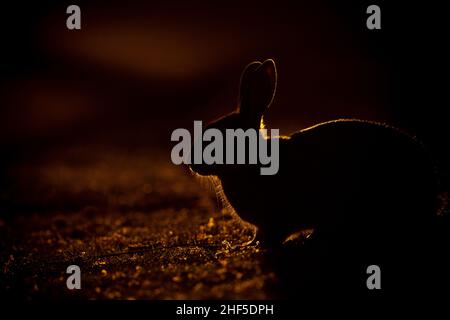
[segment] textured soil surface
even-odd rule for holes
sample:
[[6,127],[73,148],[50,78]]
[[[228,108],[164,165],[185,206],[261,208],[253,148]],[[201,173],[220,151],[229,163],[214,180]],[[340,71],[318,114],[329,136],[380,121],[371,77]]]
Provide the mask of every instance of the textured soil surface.
[[[66,299],[221,299],[263,299],[272,297],[265,288],[274,281],[274,274],[262,266],[263,251],[257,242],[247,244],[254,238],[254,227],[244,223],[216,197],[211,181],[198,179],[182,168],[176,167],[165,161],[148,163],[146,157],[119,159],[112,157],[84,166],[53,163],[41,166],[31,172],[21,168],[18,175],[26,173],[25,180],[34,182],[16,189],[18,194],[8,194],[8,200],[13,199],[23,207],[19,212],[1,217],[0,223],[1,259],[2,273],[1,282],[2,294],[23,299],[47,298]],[[71,264],[79,265],[82,275],[82,290],[68,290],[66,286],[66,268]]]
[[[149,153],[100,151],[95,158],[92,151],[66,150],[36,160],[32,166],[18,165],[10,169],[4,183],[6,187],[1,193],[0,237],[1,261],[0,293],[6,297],[22,299],[252,299],[269,299],[283,297],[286,289],[293,288],[292,294],[297,295],[299,285],[292,283],[304,283],[305,278],[314,288],[320,278],[311,277],[318,272],[317,266],[297,250],[303,242],[293,241],[294,250],[275,256],[254,240],[255,228],[241,220],[222,200],[216,191],[214,180],[195,176],[184,167],[177,167],[164,157],[156,158],[155,154],[167,155],[167,152]],[[81,290],[69,290],[65,284],[69,275],[65,272],[69,265],[78,265],[81,270]],[[443,246],[435,250],[441,260],[428,263],[433,268],[439,265],[445,274]],[[444,225],[440,225],[442,235],[447,235]],[[447,243],[438,236],[436,243]]]

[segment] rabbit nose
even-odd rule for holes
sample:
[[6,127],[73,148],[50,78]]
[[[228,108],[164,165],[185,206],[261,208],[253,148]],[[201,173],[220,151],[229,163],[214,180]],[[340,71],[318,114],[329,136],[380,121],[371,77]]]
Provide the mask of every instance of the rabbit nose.
[[212,175],[212,169],[210,168],[211,166],[203,164],[190,164],[189,167],[191,171],[202,176]]

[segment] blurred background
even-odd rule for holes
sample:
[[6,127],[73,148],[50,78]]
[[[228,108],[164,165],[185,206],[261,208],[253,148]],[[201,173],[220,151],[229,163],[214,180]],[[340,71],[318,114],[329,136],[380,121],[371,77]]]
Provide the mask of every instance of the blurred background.
[[[29,192],[39,183],[52,183],[56,181],[27,181],[32,178],[48,180],[55,179],[53,166],[73,167],[86,166],[102,157],[120,158],[140,153],[149,154],[148,166],[152,166],[152,159],[158,157],[168,160],[171,131],[179,127],[191,128],[194,119],[207,121],[231,111],[235,107],[240,73],[245,65],[253,60],[276,59],[279,73],[279,84],[275,101],[265,118],[268,124],[286,134],[322,121],[346,117],[385,121],[418,135],[442,158],[441,146],[447,143],[448,126],[443,115],[447,104],[437,99],[443,85],[430,73],[438,70],[438,35],[430,24],[440,8],[434,6],[418,7],[382,4],[382,30],[369,31],[365,25],[367,3],[351,1],[345,4],[322,1],[257,1],[214,3],[199,1],[108,1],[81,1],[82,30],[72,32],[66,28],[67,4],[63,2],[8,5],[3,7],[2,36],[0,141],[2,149],[2,207],[7,206],[17,195],[13,192]],[[85,183],[72,176],[71,184]],[[45,170],[34,177],[34,168]],[[25,204],[20,199],[14,205]]]
[[217,2],[195,1],[131,1],[76,1],[81,9],[81,30],[71,31],[66,28],[66,9],[72,2],[35,2],[31,4],[2,4],[1,28],[0,149],[0,215],[2,227],[16,215],[73,212],[88,207],[111,207],[132,210],[153,210],[156,204],[174,205],[197,187],[180,182],[186,173],[170,164],[171,132],[178,127],[192,128],[193,120],[208,121],[232,111],[236,105],[240,73],[248,62],[270,58],[277,62],[279,80],[276,97],[265,118],[268,127],[279,128],[284,135],[328,119],[357,118],[386,122],[418,135],[432,151],[440,165],[445,184],[448,171],[448,137],[446,83],[437,76],[443,72],[441,45],[445,39],[440,36],[439,15],[442,10],[438,5],[415,6],[376,2],[381,8],[381,30],[367,30],[366,25],[368,1],[235,1]]

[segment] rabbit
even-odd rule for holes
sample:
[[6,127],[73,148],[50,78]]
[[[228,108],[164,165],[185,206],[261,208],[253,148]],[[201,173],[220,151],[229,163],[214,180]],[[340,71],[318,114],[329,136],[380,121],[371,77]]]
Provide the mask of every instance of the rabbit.
[[[191,164],[189,169],[200,175],[218,177],[227,200],[241,218],[257,227],[258,240],[268,245],[280,245],[291,235],[301,230],[312,230],[316,236],[328,234],[331,243],[338,237],[356,239],[353,243],[390,244],[393,237],[406,242],[405,234],[412,235],[432,218],[437,209],[437,180],[432,160],[422,144],[413,137],[396,128],[385,124],[355,119],[339,119],[318,124],[294,133],[289,136],[267,137],[267,139],[279,139],[279,172],[274,175],[261,175],[259,170],[260,164]],[[263,62],[256,61],[248,64],[241,75],[238,106],[235,111],[209,124],[205,129],[214,128],[223,132],[227,129],[260,129],[263,124],[262,118],[274,99],[277,83],[277,72],[274,60],[269,59]]]

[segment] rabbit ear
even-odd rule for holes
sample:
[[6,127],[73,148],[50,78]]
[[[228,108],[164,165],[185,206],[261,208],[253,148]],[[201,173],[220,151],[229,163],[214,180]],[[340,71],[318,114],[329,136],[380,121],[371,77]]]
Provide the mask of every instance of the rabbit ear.
[[260,62],[254,62],[248,65],[242,74],[241,78],[239,102],[239,109],[240,113],[252,118],[255,117],[260,118],[265,110],[269,107],[273,99],[275,92],[277,79],[275,62],[271,58],[262,63]]

